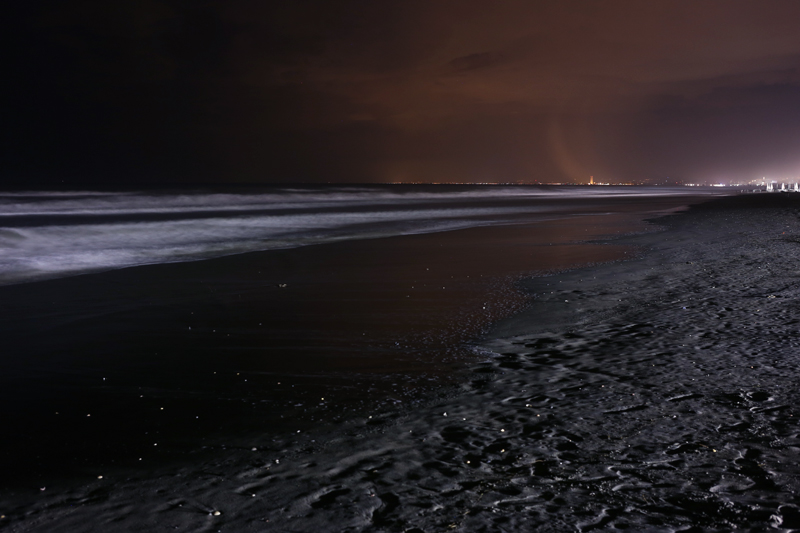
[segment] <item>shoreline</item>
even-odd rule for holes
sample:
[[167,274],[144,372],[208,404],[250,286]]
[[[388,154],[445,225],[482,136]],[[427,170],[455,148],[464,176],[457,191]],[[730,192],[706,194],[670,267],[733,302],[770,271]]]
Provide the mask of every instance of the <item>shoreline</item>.
[[[622,257],[619,247],[574,242],[627,228],[634,215],[566,218],[533,225],[481,227],[444,233],[406,236],[224,257],[202,262],[168,263],[0,288],[2,328],[13,351],[2,362],[3,399],[9,405],[19,405],[0,419],[16,438],[6,440],[0,448],[5,474],[2,487],[11,489],[53,484],[53,478],[88,475],[120,466],[136,469],[201,455],[196,448],[226,446],[285,448],[270,441],[290,441],[297,430],[319,432],[319,425],[330,425],[333,434],[340,423],[377,411],[415,408],[461,383],[474,356],[468,343],[499,317],[515,313],[526,300],[511,280],[534,271],[570,267],[588,258],[601,262]],[[655,207],[670,206],[657,198]]]
[[[681,255],[688,257],[688,252],[680,251],[678,242],[697,235],[678,236],[680,240],[673,242],[668,238],[672,233],[692,232],[692,217],[710,218],[715,212],[742,209],[757,210],[790,209],[800,207],[800,199],[783,195],[760,195],[744,194],[697,202],[691,205],[685,210],[643,220],[648,223],[661,228],[654,231],[601,239],[595,242],[606,244],[614,244],[632,247],[641,251],[638,256],[586,268],[573,269],[551,275],[527,278],[521,282],[521,289],[534,298],[526,310],[496,322],[485,337],[490,340],[550,331],[559,332],[580,327],[624,311],[627,307],[607,296],[590,300],[580,298],[580,292],[623,283],[627,280],[637,281],[643,276],[645,270],[655,270],[664,260],[680,263],[674,259]],[[568,301],[571,294],[579,297],[568,302],[576,305],[561,305],[563,295]],[[670,270],[670,274],[676,274],[683,266],[678,266]],[[694,263],[687,260],[686,265]]]

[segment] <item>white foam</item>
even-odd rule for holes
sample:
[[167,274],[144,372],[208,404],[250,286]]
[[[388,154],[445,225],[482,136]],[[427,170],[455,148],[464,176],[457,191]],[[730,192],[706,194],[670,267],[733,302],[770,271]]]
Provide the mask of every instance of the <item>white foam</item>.
[[[563,186],[541,187],[502,187],[462,187],[452,190],[429,191],[362,188],[310,188],[306,189],[282,188],[260,193],[209,193],[199,192],[171,194],[136,192],[114,193],[81,191],[77,192],[56,192],[0,193],[0,216],[88,215],[164,214],[168,213],[302,209],[326,207],[348,207],[393,205],[494,199],[557,198],[562,199],[688,195],[689,191],[683,187],[575,187]],[[719,194],[719,190],[708,190],[708,194]],[[698,189],[691,193],[701,193]]]
[[[431,191],[333,187],[326,189],[272,189],[262,193],[235,194],[202,192],[173,194],[125,193],[0,193],[0,260],[0,283],[13,283],[146,264],[194,260],[253,251],[295,247],[343,240],[451,230],[568,214],[563,204],[548,204],[547,198],[566,198],[687,194],[686,189],[647,189],[627,187],[620,191],[607,190],[594,193],[595,188],[460,188],[456,190]],[[147,215],[172,214],[171,220],[147,219]],[[124,222],[112,217],[119,215],[129,216]],[[32,223],[22,218],[41,217]],[[526,198],[539,201],[519,202]]]

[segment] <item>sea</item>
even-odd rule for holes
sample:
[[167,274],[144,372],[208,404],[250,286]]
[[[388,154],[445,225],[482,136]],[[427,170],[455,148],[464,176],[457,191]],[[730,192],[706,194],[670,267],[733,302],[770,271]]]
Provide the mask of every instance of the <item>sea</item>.
[[351,240],[451,231],[475,227],[527,223],[598,212],[622,199],[678,198],[720,194],[719,188],[586,186],[535,186],[375,185],[371,186],[284,187],[220,190],[92,192],[88,191],[46,192],[0,192],[0,280],[4,285],[148,264],[199,260],[248,252],[281,249]]
[[0,442],[0,459],[6,487],[81,474],[111,465],[140,468],[179,461],[219,446],[281,446],[289,436],[334,428],[354,417],[393,408],[409,413],[430,398],[457,385],[467,366],[487,356],[478,343],[497,322],[524,309],[533,296],[521,288],[520,279],[631,258],[642,252],[614,242],[616,236],[658,229],[645,221],[733,191],[721,188],[604,186],[356,185],[194,188],[185,190],[0,192],[0,330],[5,342],[0,357],[0,421],[9,436]]

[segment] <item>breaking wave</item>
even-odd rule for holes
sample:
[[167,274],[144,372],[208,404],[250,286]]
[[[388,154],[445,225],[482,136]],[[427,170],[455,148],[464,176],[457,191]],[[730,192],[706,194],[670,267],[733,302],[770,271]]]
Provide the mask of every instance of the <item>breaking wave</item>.
[[377,186],[361,187],[268,188],[233,192],[184,191],[170,192],[30,192],[0,193],[0,283],[7,284],[145,264],[196,260],[246,252],[303,246],[337,241],[445,231],[477,226],[522,222],[579,214],[581,202],[599,202],[608,197],[639,197],[717,194],[721,191],[676,188],[614,187],[458,186]]

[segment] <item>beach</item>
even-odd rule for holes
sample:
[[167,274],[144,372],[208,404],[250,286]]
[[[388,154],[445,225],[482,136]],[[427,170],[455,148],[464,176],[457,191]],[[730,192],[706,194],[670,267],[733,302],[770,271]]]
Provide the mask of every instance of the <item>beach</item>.
[[[491,330],[471,329],[468,358],[445,358],[438,371],[448,377],[429,389],[406,387],[409,396],[365,403],[333,423],[318,409],[318,422],[265,438],[257,431],[224,438],[226,427],[215,428],[213,439],[196,428],[179,432],[186,441],[172,444],[170,458],[145,456],[142,465],[97,463],[51,478],[47,485],[26,482],[21,471],[4,492],[2,526],[11,531],[191,530],[224,531],[591,531],[630,529],[636,531],[738,531],[789,530],[799,527],[797,459],[800,431],[796,422],[797,383],[796,250],[800,232],[797,210],[800,200],[789,194],[750,194],[714,200],[657,220],[648,230],[622,232],[604,245],[610,254],[586,268],[555,267],[520,282],[527,299],[497,315]],[[153,268],[186,272],[187,265],[230,272],[223,259]],[[255,385],[241,385],[232,401],[258,397]],[[409,370],[420,362],[413,356],[392,379],[425,374]],[[193,358],[186,379],[188,384],[208,368]],[[200,389],[185,392],[210,410]],[[226,370],[226,379],[235,380],[233,369],[244,368],[239,361]],[[360,376],[368,373],[363,363],[354,363]],[[207,438],[199,447],[192,434]],[[242,430],[241,419],[227,427]]]
[[507,2],[160,0],[114,2],[9,2],[3,11],[3,109],[0,176],[0,533],[116,533],[178,531],[209,533],[516,533],[521,532],[800,533],[800,33],[800,2],[518,0]]

